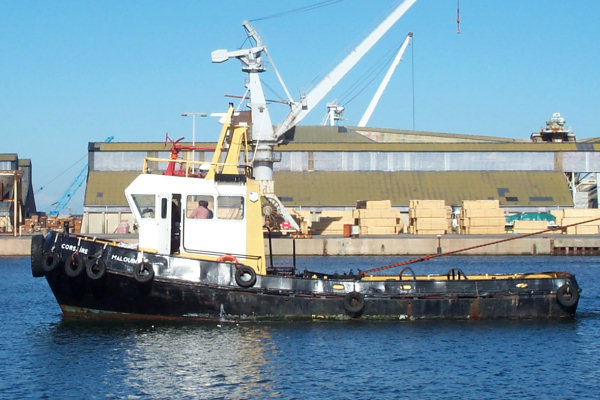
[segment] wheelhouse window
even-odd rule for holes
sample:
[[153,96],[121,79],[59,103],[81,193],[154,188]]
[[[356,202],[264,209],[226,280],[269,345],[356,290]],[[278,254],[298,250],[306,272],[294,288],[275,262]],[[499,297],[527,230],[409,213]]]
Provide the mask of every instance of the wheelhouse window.
[[190,219],[213,219],[214,201],[214,197],[207,195],[188,195],[186,201],[186,217]]
[[133,194],[132,198],[139,213],[143,219],[149,219],[154,218],[155,214],[155,195],[151,194]]
[[244,218],[244,197],[240,196],[219,196],[217,199],[217,215],[219,219],[229,219],[240,220]]

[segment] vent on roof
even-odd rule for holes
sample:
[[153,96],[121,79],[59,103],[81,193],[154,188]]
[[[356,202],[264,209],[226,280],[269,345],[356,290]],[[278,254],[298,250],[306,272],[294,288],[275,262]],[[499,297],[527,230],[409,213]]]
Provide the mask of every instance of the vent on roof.
[[98,198],[102,198],[103,196],[103,192],[97,192],[97,193],[96,197]]
[[529,199],[530,202],[552,202],[554,201],[552,196],[530,196]]
[[501,197],[504,197],[509,191],[509,189],[507,188],[497,188],[498,195]]
[[506,196],[505,199],[507,202],[516,202],[518,201],[518,197],[514,196]]

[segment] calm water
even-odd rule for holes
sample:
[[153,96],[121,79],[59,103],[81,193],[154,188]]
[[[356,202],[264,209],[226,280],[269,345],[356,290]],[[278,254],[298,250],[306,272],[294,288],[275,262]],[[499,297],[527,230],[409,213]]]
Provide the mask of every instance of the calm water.
[[[244,324],[196,324],[96,322],[63,320],[45,280],[31,278],[28,258],[0,258],[0,399],[217,399],[279,398],[284,399],[431,399],[435,398],[486,399],[598,398],[600,387],[600,259],[596,257],[452,257],[414,265],[415,272],[446,272],[450,266],[459,267],[465,272],[518,272],[565,270],[575,273],[583,290],[576,319],[572,321],[436,321],[406,321],[394,323],[322,322]],[[298,258],[299,267],[328,272],[365,269],[397,262],[399,258],[382,257],[358,258]]]

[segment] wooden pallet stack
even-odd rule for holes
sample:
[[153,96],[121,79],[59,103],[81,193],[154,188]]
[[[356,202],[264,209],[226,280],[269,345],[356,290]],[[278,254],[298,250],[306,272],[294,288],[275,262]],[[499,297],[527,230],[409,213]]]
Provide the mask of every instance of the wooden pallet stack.
[[400,218],[401,211],[393,208],[390,200],[380,200],[378,201],[358,201],[355,209],[353,212],[354,223],[359,226],[359,233],[362,235],[394,235],[402,232],[403,224]]
[[300,235],[304,235],[305,237],[309,236],[312,229],[312,218],[310,209],[290,209],[289,212],[296,222],[300,228]]
[[505,233],[505,228],[506,222],[504,210],[500,208],[498,200],[463,200],[459,223],[460,234],[501,234]]
[[352,225],[354,222],[352,210],[323,210],[320,214],[318,221],[312,221],[312,234],[331,235],[343,235],[344,229],[344,225]]
[[451,210],[445,204],[445,200],[409,200],[409,220],[408,233],[419,235],[432,235],[444,234],[449,231],[450,221],[449,215]]
[[[556,225],[565,226],[598,218],[600,218],[600,209],[564,209],[560,210],[552,210],[551,214],[555,216],[556,220]],[[599,230],[600,220],[594,221],[568,227],[564,229],[564,233],[571,235],[577,235],[598,234]]]
[[523,234],[539,232],[548,228],[548,221],[542,220],[543,221],[525,220],[514,220],[513,233],[519,233]]
[[22,229],[22,233],[29,234],[39,232],[44,232],[47,230],[62,230],[65,222],[69,222],[69,228],[72,233],[81,233],[82,221],[82,216],[72,217],[51,217],[34,215],[29,218],[25,219]]

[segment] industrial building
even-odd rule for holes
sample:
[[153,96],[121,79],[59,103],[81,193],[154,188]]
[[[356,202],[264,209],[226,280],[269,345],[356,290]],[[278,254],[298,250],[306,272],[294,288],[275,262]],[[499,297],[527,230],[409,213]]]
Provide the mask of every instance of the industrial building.
[[31,160],[27,159],[19,159],[18,155],[14,153],[4,153],[0,155],[0,233],[18,233],[18,227],[22,224],[25,219],[36,213],[36,207],[32,183],[32,175]]
[[[598,174],[600,170],[599,142],[595,140],[560,142],[539,142],[483,136],[385,129],[332,126],[298,126],[287,133],[275,150],[277,161],[274,165],[275,193],[287,207],[314,211],[354,208],[358,200],[391,200],[393,207],[407,212],[410,199],[443,199],[447,205],[459,206],[463,200],[498,200],[502,208],[512,211],[548,211],[553,209],[598,207],[597,196]],[[89,145],[89,168],[84,203],[83,233],[114,233],[125,221],[133,229],[133,221],[123,191],[140,171],[145,157],[169,158],[169,147],[161,143],[95,143]],[[212,151],[194,151],[195,160],[211,161]],[[154,163],[151,167],[157,174],[166,169],[166,163]],[[215,143],[196,143],[197,146],[214,147]]]

